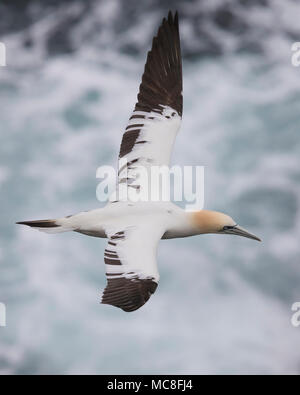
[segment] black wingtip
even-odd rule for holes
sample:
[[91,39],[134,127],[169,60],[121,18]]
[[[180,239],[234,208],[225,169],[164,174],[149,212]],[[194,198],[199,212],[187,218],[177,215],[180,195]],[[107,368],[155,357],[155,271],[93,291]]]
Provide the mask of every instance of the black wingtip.
[[152,47],[148,54],[143,76],[138,95],[138,100],[135,107],[135,111],[157,112],[161,112],[164,106],[168,106],[175,110],[181,118],[182,114],[182,68],[180,44],[180,39],[178,21],[178,13],[176,10],[175,17],[173,12],[169,11],[167,17],[163,18],[163,23],[159,26],[157,34],[152,41]]
[[137,277],[131,279],[122,277],[123,278],[109,279],[107,281],[107,285],[102,294],[101,304],[105,304],[114,306],[121,309],[126,312],[132,312],[140,308],[148,301],[150,297],[155,291],[158,285],[156,281],[151,278],[144,279],[140,279]]
[[174,24],[177,25],[178,23],[178,10],[175,11],[174,15],[173,17],[173,12],[170,10],[169,9],[168,16],[168,21],[170,24]]

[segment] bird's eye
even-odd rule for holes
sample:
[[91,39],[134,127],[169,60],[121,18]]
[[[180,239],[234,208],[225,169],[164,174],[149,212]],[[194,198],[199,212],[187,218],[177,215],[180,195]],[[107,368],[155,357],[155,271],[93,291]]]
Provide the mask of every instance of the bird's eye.
[[236,225],[232,226],[224,226],[223,229],[224,231],[229,230],[235,228]]

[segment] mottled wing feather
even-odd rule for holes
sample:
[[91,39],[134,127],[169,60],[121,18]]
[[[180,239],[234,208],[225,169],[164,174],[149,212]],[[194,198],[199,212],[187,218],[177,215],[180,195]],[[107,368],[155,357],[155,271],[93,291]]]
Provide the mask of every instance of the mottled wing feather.
[[[182,68],[178,22],[178,15],[173,16],[170,11],[167,19],[163,20],[157,35],[153,40],[152,48],[148,55],[135,109],[130,119],[122,140],[119,156],[120,162],[126,160],[129,164],[119,171],[119,184],[126,183],[127,187],[136,190],[140,189],[140,184],[137,180],[137,176],[134,170],[139,166],[148,169],[152,166],[158,166],[169,165],[174,142],[181,123],[182,109]],[[117,198],[116,200],[127,200],[128,193],[124,199]]]

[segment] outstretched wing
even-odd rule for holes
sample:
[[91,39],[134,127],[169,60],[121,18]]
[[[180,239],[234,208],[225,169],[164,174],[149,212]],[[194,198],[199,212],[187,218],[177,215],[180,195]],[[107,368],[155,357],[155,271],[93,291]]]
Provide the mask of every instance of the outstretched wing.
[[155,165],[160,166],[169,164],[174,142],[181,123],[182,109],[182,68],[178,19],[177,12],[174,17],[169,11],[168,19],[164,19],[158,31],[157,36],[153,38],[152,48],[148,55],[135,109],[130,119],[122,140],[119,156],[120,162],[124,164],[119,167],[119,183],[127,183],[134,188],[139,187],[136,183],[136,174],[132,170],[137,166],[149,167]]
[[162,229],[155,228],[143,225],[125,227],[123,230],[111,229],[107,230],[109,240],[105,250],[104,259],[106,267],[107,285],[103,293],[101,303],[115,306],[120,308],[127,312],[136,310],[145,304],[156,289],[158,284],[159,278],[156,261],[156,255],[157,245],[163,233]]

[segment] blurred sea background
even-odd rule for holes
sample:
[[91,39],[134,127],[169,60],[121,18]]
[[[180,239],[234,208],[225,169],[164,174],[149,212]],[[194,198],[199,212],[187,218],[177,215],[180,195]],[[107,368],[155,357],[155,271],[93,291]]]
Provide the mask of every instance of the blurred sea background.
[[[300,114],[300,69],[291,65],[291,44],[300,40],[300,2],[296,0],[196,0],[182,1],[140,0],[22,1],[10,0],[0,2],[0,40],[7,46],[7,67],[0,67],[0,173],[1,220],[0,247],[0,299],[7,307],[7,326],[0,328],[0,374],[185,374],[300,373],[300,328],[291,326],[292,304],[300,299]],[[263,239],[263,244],[241,238],[212,235],[183,239],[162,241],[159,246],[158,261],[161,278],[157,292],[143,308],[130,314],[109,306],[99,305],[100,293],[105,285],[103,254],[105,241],[73,233],[49,235],[16,225],[15,221],[58,217],[101,206],[96,197],[96,168],[101,165],[115,165],[122,134],[135,103],[146,56],[161,20],[170,9],[179,11],[184,73],[184,117],[173,155],[173,165],[205,165],[205,208],[226,211],[243,226]]]

